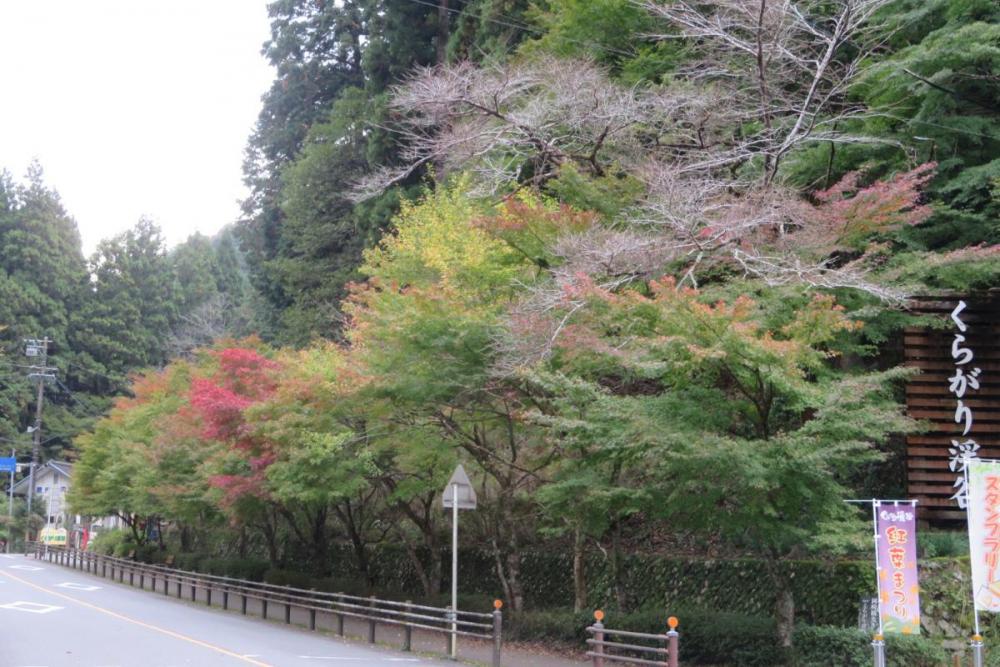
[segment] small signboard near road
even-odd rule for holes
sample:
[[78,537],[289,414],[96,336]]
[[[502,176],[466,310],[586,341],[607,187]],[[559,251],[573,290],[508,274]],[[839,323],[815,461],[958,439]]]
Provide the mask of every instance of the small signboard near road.
[[453,509],[457,486],[458,509],[463,510],[475,510],[477,506],[477,496],[469,478],[464,470],[463,466],[459,464],[455,470],[444,491],[442,496],[444,509]]
[[12,457],[0,457],[0,472],[5,472],[9,473],[16,472],[17,468],[16,458]]

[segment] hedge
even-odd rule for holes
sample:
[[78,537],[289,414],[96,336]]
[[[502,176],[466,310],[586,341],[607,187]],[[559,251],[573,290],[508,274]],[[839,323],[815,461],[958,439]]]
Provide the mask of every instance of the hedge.
[[[647,555],[629,555],[623,561],[623,582],[630,608],[682,606],[705,609],[718,609],[752,615],[771,615],[775,602],[775,590],[762,561],[749,559],[729,560],[704,560]],[[869,562],[790,561],[782,565],[793,588],[798,620],[817,625],[856,625],[860,598],[873,595],[874,569]],[[527,608],[565,607],[573,605],[572,555],[558,551],[529,552],[523,554],[521,572]],[[371,552],[370,567],[378,589],[417,595],[422,593],[418,577],[404,549],[383,545]],[[460,549],[461,573],[460,590],[465,593],[499,597],[502,592],[492,553],[479,549]],[[587,559],[588,599],[592,607],[612,608],[613,599],[609,568],[602,558],[595,556]],[[333,549],[332,568],[338,579],[360,578],[348,549]],[[449,573],[445,573],[444,588],[449,586]]]

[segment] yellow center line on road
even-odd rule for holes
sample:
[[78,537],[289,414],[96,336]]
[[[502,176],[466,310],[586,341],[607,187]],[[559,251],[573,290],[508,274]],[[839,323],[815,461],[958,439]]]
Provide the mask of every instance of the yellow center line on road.
[[154,625],[144,622],[116,612],[43,587],[25,580],[8,572],[0,570],[0,574],[29,587],[88,608],[129,623],[160,633],[173,638],[193,644],[259,667],[274,667],[267,663],[252,659],[218,646]]

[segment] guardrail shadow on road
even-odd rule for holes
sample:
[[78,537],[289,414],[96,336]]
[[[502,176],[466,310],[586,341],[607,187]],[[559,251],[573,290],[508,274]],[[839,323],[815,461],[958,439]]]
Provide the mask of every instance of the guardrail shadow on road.
[[344,636],[345,618],[357,619],[367,623],[367,641],[375,644],[377,625],[399,626],[403,630],[402,651],[412,651],[412,631],[416,629],[443,634],[449,647],[453,636],[490,640],[493,647],[492,666],[500,667],[502,619],[501,604],[497,599],[493,613],[473,612],[358,596],[289,587],[182,570],[68,548],[35,543],[28,546],[27,554],[36,558],[104,577],[124,583],[127,577],[129,585],[179,598],[189,594],[191,602],[198,601],[200,591],[208,607],[220,596],[223,610],[229,610],[235,595],[242,615],[248,615],[248,600],[256,600],[263,619],[268,619],[269,608],[282,607],[285,624],[291,624],[292,608],[307,611],[309,630],[317,629],[317,612],[334,615],[337,635]]

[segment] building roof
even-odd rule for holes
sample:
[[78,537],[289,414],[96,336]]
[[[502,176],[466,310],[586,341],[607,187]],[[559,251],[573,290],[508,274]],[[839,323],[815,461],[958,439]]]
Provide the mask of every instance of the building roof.
[[[69,478],[72,474],[73,464],[63,461],[49,461],[37,467],[35,472],[36,478],[45,470],[48,469]],[[13,495],[26,495],[30,478],[27,476],[15,483],[13,490]]]

